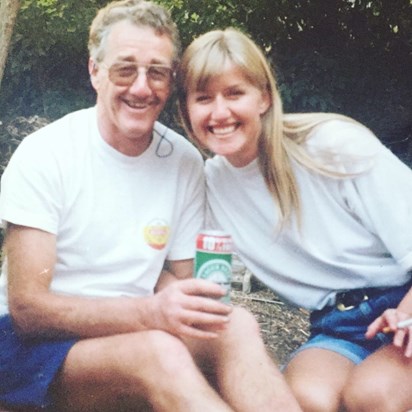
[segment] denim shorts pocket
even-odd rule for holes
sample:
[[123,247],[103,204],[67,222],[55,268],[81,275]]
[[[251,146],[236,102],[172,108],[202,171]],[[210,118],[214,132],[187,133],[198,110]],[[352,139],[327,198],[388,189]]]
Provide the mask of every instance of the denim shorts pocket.
[[364,301],[357,306],[347,311],[341,311],[334,307],[328,307],[320,311],[314,311],[311,315],[311,336],[313,337],[320,333],[366,346],[386,344],[391,341],[391,337],[382,333],[378,334],[373,340],[366,340],[364,335],[369,324],[379,316],[387,309],[397,307],[399,303],[410,288],[410,282],[406,285],[382,290],[382,293],[375,295]]

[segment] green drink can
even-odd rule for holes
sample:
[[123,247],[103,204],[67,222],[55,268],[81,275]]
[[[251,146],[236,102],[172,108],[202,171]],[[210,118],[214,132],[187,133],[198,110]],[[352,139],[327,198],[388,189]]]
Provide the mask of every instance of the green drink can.
[[195,277],[212,281],[220,285],[226,290],[226,295],[220,300],[225,303],[230,303],[230,294],[232,275],[232,257],[233,243],[230,235],[222,231],[211,230],[209,231],[202,231],[198,236],[196,242],[195,267]]

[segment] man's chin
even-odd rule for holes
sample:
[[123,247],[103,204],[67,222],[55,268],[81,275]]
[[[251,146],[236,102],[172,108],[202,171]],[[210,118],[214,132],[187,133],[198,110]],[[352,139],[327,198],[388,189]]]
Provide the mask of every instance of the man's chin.
[[144,135],[151,135],[154,125],[156,119],[152,116],[144,116],[140,119],[132,116],[122,118],[119,123],[125,134],[127,134],[130,138],[137,137]]

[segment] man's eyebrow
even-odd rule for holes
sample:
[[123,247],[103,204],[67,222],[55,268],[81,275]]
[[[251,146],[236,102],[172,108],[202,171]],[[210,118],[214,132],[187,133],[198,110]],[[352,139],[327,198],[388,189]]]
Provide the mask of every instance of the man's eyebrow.
[[[136,63],[140,63],[134,56],[130,56],[128,55],[126,56],[118,56],[116,60],[116,62],[121,62]],[[152,58],[148,64],[157,64],[161,65],[170,66],[172,65],[172,62],[165,62],[165,60],[160,58],[155,57],[153,58]]]
[[136,62],[135,58],[132,56],[118,56],[115,61],[120,62],[129,62],[131,63]]

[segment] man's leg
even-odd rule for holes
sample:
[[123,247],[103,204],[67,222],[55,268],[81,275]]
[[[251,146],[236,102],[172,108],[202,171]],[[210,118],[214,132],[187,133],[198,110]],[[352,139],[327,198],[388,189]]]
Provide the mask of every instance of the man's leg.
[[288,365],[285,372],[285,377],[303,410],[306,412],[335,412],[340,410],[341,399],[343,388],[348,378],[348,376],[355,366],[353,362],[341,355],[332,351],[318,348],[309,348],[297,354]]
[[80,341],[70,350],[54,388],[54,395],[58,402],[58,411],[82,411],[148,411],[152,409],[156,411],[178,412],[197,411],[232,411],[210,386],[194,362],[191,355],[181,340],[161,331],[149,331]]
[[260,334],[259,326],[253,316],[245,310],[240,308],[234,308],[228,328],[218,339],[205,342],[199,342],[189,343],[195,353],[195,358],[203,365],[211,364],[215,373],[215,380],[219,393],[233,409],[239,412],[248,412],[252,411],[267,412],[280,411],[285,412],[301,410],[286,383],[282,375],[267,352]]
[[353,370],[347,385],[344,391],[344,403],[347,411],[366,412],[372,411],[377,412],[404,412],[412,409],[412,359],[406,358],[401,351],[392,345],[388,345],[370,356]]

